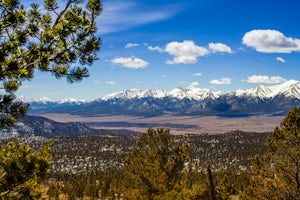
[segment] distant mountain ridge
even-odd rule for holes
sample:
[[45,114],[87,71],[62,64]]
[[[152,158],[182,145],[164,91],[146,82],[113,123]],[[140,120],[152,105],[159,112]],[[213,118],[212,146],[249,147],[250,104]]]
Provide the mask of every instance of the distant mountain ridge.
[[210,115],[233,116],[256,115],[267,114],[284,115],[293,107],[300,106],[300,81],[291,80],[281,84],[269,86],[259,85],[251,89],[245,90],[238,90],[235,92],[212,91],[212,89],[191,87],[181,88],[176,88],[170,91],[164,90],[148,90],[133,89],[110,94],[98,99],[91,101],[77,101],[73,99],[55,102],[42,100],[43,101],[29,101],[32,106],[31,113],[66,113],[84,115],[128,115],[151,116],[167,114],[184,115]]
[[2,129],[0,132],[0,141],[4,139],[8,139],[12,137],[27,134],[33,134],[37,136],[49,137],[53,136],[64,135],[71,135],[92,134],[99,134],[122,135],[137,135],[141,133],[123,129],[116,130],[98,129],[94,129],[82,123],[77,122],[63,123],[53,121],[44,117],[36,116],[26,116],[20,119],[13,127],[9,128]]

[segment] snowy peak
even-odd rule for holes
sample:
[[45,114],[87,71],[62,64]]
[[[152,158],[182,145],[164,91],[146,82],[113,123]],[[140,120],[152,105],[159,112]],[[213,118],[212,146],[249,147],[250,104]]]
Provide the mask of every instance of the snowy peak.
[[100,99],[103,100],[108,100],[116,98],[119,99],[130,99],[138,97],[136,96],[143,90],[135,89],[130,89],[132,90],[128,90],[120,92],[113,93],[105,96]]
[[154,98],[161,98],[165,97],[165,96],[167,92],[166,90],[152,90],[146,89],[148,90],[143,90],[138,97],[139,98],[153,97]]
[[106,101],[112,99],[127,99],[142,98],[151,97],[158,98],[162,98],[166,96],[167,91],[165,90],[152,90],[146,89],[148,90],[134,89],[130,89],[132,90],[128,90],[115,93],[110,94],[103,97],[100,99]]
[[271,89],[267,87],[262,85],[260,85],[256,86],[256,87],[252,89],[252,93],[256,94],[256,96],[261,97],[269,97],[272,92],[272,90]]
[[299,81],[291,80],[284,83],[278,85],[268,86],[259,85],[251,89],[247,90],[240,90],[236,91],[236,96],[247,96],[263,98],[273,98],[276,96],[282,96],[295,98],[300,99],[300,83]]
[[244,90],[240,90],[236,92],[237,96],[247,96],[263,98],[269,98],[273,97],[273,92],[269,87],[261,85],[257,85],[257,86],[251,89],[243,91]]
[[182,100],[183,99],[197,100],[199,101],[208,98],[214,99],[220,96],[221,92],[213,92],[209,89],[203,88],[187,87],[185,88],[176,88],[170,91],[164,90],[143,90],[135,89],[123,91],[117,93],[113,93],[103,97],[103,98],[100,99],[106,101],[112,99],[125,99],[144,98],[162,98],[167,97],[174,98]]
[[295,85],[291,85],[288,89],[283,92],[282,91],[282,95],[289,97],[300,99],[300,84],[293,84]]
[[278,95],[282,95],[287,97],[291,97],[295,98],[300,99],[300,83],[299,81],[291,80],[282,84],[273,86],[270,86],[270,89],[274,92],[274,96]]
[[220,92],[213,92],[212,90],[205,88],[198,88],[192,87],[188,87],[186,88],[177,88],[168,92],[168,96],[171,97],[175,98],[182,99],[186,98],[192,100],[197,100],[199,101],[208,98],[214,99],[219,97],[220,96]]

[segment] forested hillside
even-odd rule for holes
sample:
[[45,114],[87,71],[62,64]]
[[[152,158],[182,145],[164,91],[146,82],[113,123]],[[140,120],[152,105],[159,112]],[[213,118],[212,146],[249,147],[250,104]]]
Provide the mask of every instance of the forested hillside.
[[[136,144],[139,138],[138,136],[122,136],[100,135],[70,135],[51,137],[49,138],[31,135],[24,135],[21,140],[27,142],[36,149],[43,145],[49,139],[53,141],[52,152],[52,158],[48,180],[52,180],[45,182],[46,186],[50,188],[48,195],[53,196],[60,194],[70,195],[76,197],[89,196],[98,197],[102,195],[102,197],[112,195],[110,190],[116,182],[121,181],[121,176],[124,159]],[[208,180],[206,174],[208,165],[213,172],[217,184],[226,173],[233,188],[232,194],[239,194],[248,183],[251,163],[250,159],[256,155],[261,155],[266,151],[265,143],[266,139],[272,133],[248,133],[239,131],[235,131],[224,134],[214,135],[205,134],[203,135],[183,135],[175,137],[175,141],[192,145],[192,152],[191,159],[188,163],[192,170],[191,175],[190,184],[202,183]],[[88,191],[94,188],[94,192]]]

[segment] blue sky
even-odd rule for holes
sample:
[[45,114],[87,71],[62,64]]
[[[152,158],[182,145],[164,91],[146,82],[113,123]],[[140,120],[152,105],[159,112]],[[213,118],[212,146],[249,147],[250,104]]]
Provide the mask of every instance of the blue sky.
[[186,87],[191,86],[226,91],[251,88],[258,84],[278,84],[291,79],[300,80],[300,23],[299,0],[188,0],[184,1],[176,0],[166,0],[162,1],[152,0],[103,0],[103,12],[97,20],[98,34],[104,41],[98,54],[99,60],[89,67],[90,77],[78,83],[69,84],[64,80],[57,80],[49,74],[37,72],[33,80],[23,84],[16,95],[31,98],[46,97],[52,100],[58,100],[68,98],[85,99],[89,100],[99,98],[107,94],[133,88],[144,89],[165,89],[169,90],[178,87]]

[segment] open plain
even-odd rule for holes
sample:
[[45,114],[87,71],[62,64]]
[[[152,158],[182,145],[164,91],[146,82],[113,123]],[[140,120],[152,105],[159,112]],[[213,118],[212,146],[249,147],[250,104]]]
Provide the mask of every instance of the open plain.
[[234,118],[211,116],[176,116],[168,115],[152,117],[148,118],[132,116],[84,116],[65,114],[45,114],[39,116],[45,117],[58,122],[80,122],[97,129],[126,129],[135,131],[144,132],[149,128],[166,128],[170,129],[172,134],[184,134],[188,133],[193,134],[200,134],[205,133],[214,134],[225,133],[230,131],[239,130],[247,132],[272,132],[276,126],[279,126],[284,116],[271,116],[267,115],[261,116],[239,117]]

